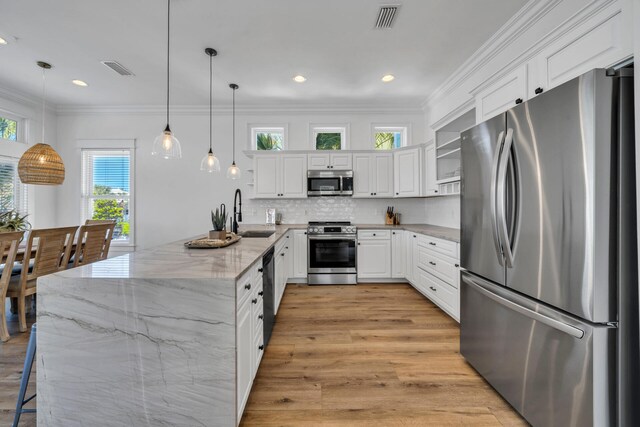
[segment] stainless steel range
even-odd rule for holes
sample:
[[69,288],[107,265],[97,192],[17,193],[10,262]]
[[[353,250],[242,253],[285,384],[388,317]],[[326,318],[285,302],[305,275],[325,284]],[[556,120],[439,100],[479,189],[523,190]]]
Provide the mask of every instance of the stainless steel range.
[[344,284],[356,284],[357,280],[356,251],[357,228],[349,222],[309,222],[307,231],[308,239],[308,284],[313,285]]

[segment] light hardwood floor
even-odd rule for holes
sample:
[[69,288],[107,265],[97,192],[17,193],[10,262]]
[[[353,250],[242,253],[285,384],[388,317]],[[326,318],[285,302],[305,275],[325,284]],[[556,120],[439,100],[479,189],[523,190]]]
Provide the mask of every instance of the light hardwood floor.
[[459,328],[457,323],[408,285],[392,284],[345,286],[301,286],[289,284],[282,301],[271,340],[261,363],[242,421],[242,426],[434,426],[457,424],[461,425],[514,426],[527,424],[465,361],[459,353]]
[[[18,331],[18,316],[9,314],[7,317],[8,329],[11,337],[9,341],[0,344],[0,426],[11,426],[14,417],[16,401],[19,388],[26,350],[29,338],[31,325],[35,320],[35,314],[27,315],[28,332],[22,333]],[[32,427],[36,426],[36,414],[22,414],[20,421],[19,427]],[[27,393],[27,397],[32,395],[35,391],[36,381],[36,373],[34,364]],[[26,408],[35,408],[37,398],[27,404]],[[8,307],[6,312],[9,313]]]

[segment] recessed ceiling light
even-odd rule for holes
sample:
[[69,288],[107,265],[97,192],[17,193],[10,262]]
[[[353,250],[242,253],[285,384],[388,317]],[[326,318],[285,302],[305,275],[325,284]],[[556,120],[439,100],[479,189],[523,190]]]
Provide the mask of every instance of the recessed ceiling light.
[[81,80],[75,79],[76,80],[72,80],[72,83],[78,86],[85,87],[89,85],[85,82]]
[[7,42],[4,38],[0,37],[0,45],[6,45],[7,43]]
[[297,75],[293,77],[293,79],[295,82],[302,83],[306,81],[307,80],[304,76],[300,75]]
[[396,77],[390,74],[386,74],[388,75],[384,75],[381,80],[386,83],[389,82],[393,81],[395,78]]

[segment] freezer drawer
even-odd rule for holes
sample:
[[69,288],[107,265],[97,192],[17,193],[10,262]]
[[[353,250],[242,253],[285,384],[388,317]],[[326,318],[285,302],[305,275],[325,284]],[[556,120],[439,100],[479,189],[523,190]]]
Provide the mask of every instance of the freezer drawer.
[[615,346],[616,328],[587,323],[536,303],[532,300],[463,271],[461,278],[461,354],[500,394],[534,426],[607,426],[615,424]]

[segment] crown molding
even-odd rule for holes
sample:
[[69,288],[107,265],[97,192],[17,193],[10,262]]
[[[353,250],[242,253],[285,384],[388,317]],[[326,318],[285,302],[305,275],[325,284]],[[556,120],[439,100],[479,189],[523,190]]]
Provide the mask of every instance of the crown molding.
[[[1,86],[0,87],[0,98],[26,106],[31,108],[38,109],[42,109],[42,99],[23,92],[18,91]],[[57,109],[57,105],[47,101],[45,105],[45,109],[51,113],[55,113]]]
[[[419,105],[411,106],[402,106],[351,104],[265,104],[263,105],[254,105],[236,106],[236,115],[249,115],[253,114],[266,115],[279,115],[286,114],[290,115],[313,114],[424,114]],[[111,114],[162,115],[166,114],[166,107],[162,105],[108,105],[98,106],[88,105],[84,106],[78,105],[59,105],[56,109],[57,115],[84,115]],[[171,116],[192,115],[209,115],[209,109],[208,105],[180,105],[171,107]],[[213,115],[232,115],[232,106],[219,106],[213,108]]]
[[517,39],[522,32],[526,31],[556,7],[563,0],[531,0],[512,17],[472,55],[437,88],[422,102],[421,107],[425,110],[429,103],[445,95],[460,85],[461,83],[503,51]]

